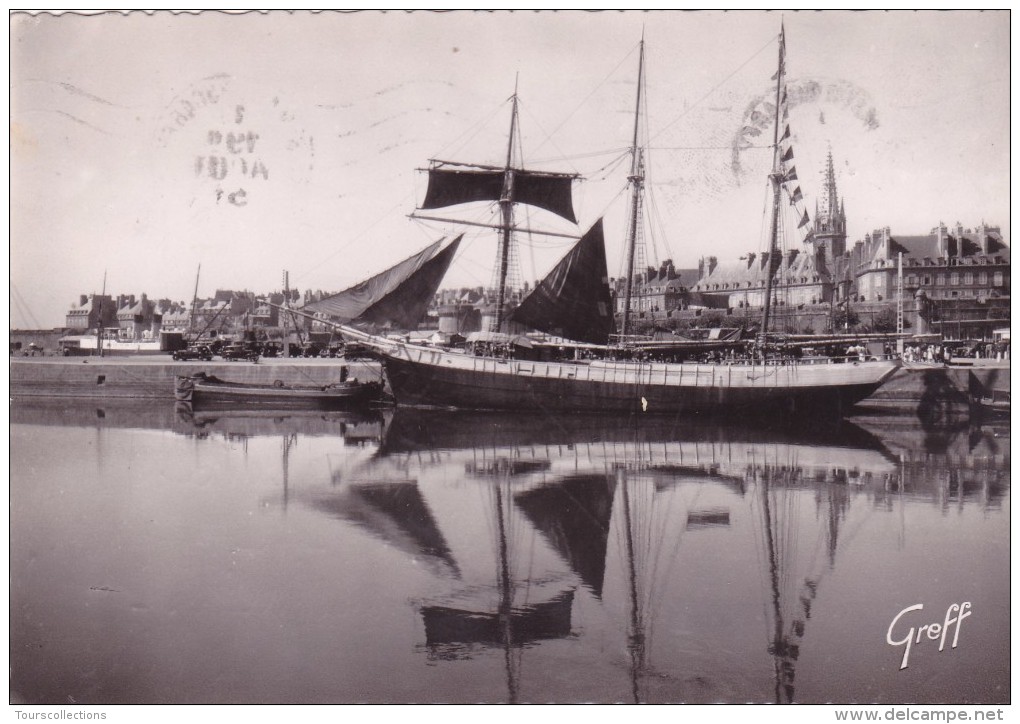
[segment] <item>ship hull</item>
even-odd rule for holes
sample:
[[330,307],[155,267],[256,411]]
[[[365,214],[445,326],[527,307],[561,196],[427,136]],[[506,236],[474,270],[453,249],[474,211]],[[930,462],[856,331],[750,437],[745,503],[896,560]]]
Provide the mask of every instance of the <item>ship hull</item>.
[[815,411],[838,416],[874,392],[897,368],[897,362],[867,362],[807,365],[715,365],[618,362],[558,363],[482,358],[406,345],[382,354],[388,380],[398,404],[476,409],[546,411],[551,412],[740,413],[799,412]]

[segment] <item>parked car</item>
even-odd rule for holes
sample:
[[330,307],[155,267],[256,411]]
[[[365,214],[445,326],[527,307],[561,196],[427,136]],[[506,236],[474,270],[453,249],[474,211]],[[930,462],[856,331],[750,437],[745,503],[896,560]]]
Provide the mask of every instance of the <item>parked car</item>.
[[202,360],[205,361],[211,361],[213,356],[211,349],[205,345],[193,346],[183,349],[174,351],[172,356],[175,361]]
[[231,361],[234,360],[244,360],[257,361],[260,355],[257,349],[253,349],[243,344],[237,343],[229,344],[223,347],[220,352],[220,356],[225,360]]
[[263,357],[272,358],[278,357],[282,355],[282,343],[272,341],[268,341],[261,344],[261,354]]
[[378,359],[378,354],[371,348],[363,344],[355,342],[347,342],[341,350],[341,356],[349,360],[365,360]]

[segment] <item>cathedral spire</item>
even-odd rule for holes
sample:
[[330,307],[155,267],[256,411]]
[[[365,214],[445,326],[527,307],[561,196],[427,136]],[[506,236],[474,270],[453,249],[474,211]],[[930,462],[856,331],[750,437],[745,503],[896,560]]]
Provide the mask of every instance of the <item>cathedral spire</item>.
[[830,223],[834,222],[838,214],[838,197],[831,148],[827,152],[825,194],[826,202],[826,213],[829,218]]
[[827,154],[824,169],[822,173],[824,178],[820,202],[816,199],[816,210],[814,236],[817,244],[824,252],[827,261],[831,262],[834,257],[842,255],[845,249],[846,221],[844,203],[839,197],[836,183],[834,163],[830,146]]
[[831,146],[827,154],[825,168],[823,172],[824,178],[820,208],[816,215],[816,232],[825,233],[845,233],[845,218],[837,188]]

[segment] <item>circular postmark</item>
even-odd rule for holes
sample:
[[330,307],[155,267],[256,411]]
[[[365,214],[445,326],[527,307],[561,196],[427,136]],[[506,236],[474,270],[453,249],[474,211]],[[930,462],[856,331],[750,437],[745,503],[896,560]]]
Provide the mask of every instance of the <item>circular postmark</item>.
[[[832,113],[848,114],[867,131],[873,131],[879,127],[878,113],[867,91],[846,80],[818,80],[805,78],[789,80],[786,85],[787,108],[792,109],[799,106],[810,107],[817,113],[818,122],[824,126],[826,110]],[[753,98],[747,103],[739,124],[731,139],[731,161],[730,166],[734,179],[739,183],[744,174],[743,154],[747,149],[771,143],[775,113],[775,97],[770,90]]]

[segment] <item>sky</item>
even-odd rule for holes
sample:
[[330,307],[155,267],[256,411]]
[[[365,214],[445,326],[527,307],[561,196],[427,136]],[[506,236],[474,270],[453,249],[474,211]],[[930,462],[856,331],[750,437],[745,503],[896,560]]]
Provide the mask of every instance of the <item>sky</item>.
[[[221,289],[280,290],[287,269],[292,289],[343,289],[455,232],[467,235],[443,287],[488,285],[497,246],[492,231],[408,219],[425,194],[428,159],[503,164],[515,85],[520,103],[519,158],[528,167],[582,174],[575,190],[576,228],[541,210],[518,212],[522,226],[579,234],[604,217],[610,275],[623,270],[628,156],[633,133],[639,44],[644,34],[646,86],[640,124],[647,162],[645,261],[691,268],[705,255],[728,261],[763,247],[770,151],[743,130],[773,91],[780,24],[785,24],[790,120],[797,169],[809,213],[821,195],[825,155],[831,151],[851,242],[888,225],[894,234],[924,234],[938,224],[999,225],[1009,242],[1009,12],[987,12],[454,12],[373,12],[17,15],[10,22],[10,327],[56,328],[81,294],[106,292],[191,301],[197,280],[200,298]],[[569,239],[537,235],[521,237],[519,268],[524,279],[538,279],[566,251]],[[484,205],[443,210],[444,216],[484,222],[494,217]]]

